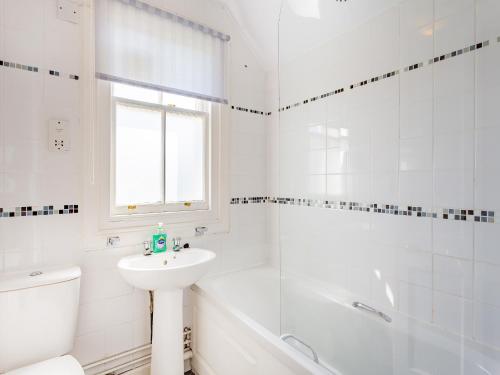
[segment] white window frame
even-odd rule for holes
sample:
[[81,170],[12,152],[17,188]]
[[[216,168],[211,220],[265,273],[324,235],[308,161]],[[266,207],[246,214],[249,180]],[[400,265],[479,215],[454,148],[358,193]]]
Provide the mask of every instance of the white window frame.
[[[228,119],[227,106],[219,104],[210,104],[207,139],[209,146],[206,150],[210,156],[205,158],[208,186],[205,187],[207,192],[207,207],[193,205],[186,207],[184,203],[172,204],[168,211],[142,208],[132,214],[113,209],[114,201],[114,168],[113,163],[114,153],[115,101],[134,103],[133,100],[112,97],[112,83],[96,79],[95,86],[96,93],[95,100],[96,106],[95,111],[96,115],[93,142],[95,146],[95,155],[93,163],[95,182],[99,187],[97,194],[99,217],[99,231],[117,233],[121,229],[125,229],[150,227],[161,221],[171,228],[208,226],[209,232],[214,233],[228,232],[229,228],[229,209],[228,178],[227,142],[228,138],[226,126]],[[151,107],[166,108],[170,111],[199,112],[185,109],[174,109],[162,104],[146,104]]]
[[[110,187],[110,212],[112,216],[173,212],[207,210],[210,208],[210,175],[211,170],[210,166],[211,144],[211,113],[213,105],[210,104],[207,112],[175,107],[175,106],[151,103],[112,96],[111,154]],[[161,113],[162,129],[162,193],[165,203],[161,204],[135,204],[131,202],[132,206],[116,206],[116,109],[119,104],[127,106],[153,110]],[[166,117],[168,113],[175,113],[192,115],[203,118],[204,144],[204,163],[203,170],[204,176],[203,180],[204,200],[200,201],[172,202],[166,202],[165,179],[165,162],[166,164],[165,145]]]

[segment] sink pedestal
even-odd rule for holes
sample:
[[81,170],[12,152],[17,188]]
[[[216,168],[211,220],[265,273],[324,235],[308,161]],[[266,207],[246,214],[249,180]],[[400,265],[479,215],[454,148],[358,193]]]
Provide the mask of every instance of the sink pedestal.
[[170,251],[165,253],[155,254],[149,256],[139,255],[134,255],[122,258],[117,265],[120,273],[129,284],[137,288],[154,291],[154,305],[153,336],[151,366],[151,375],[184,375],[183,311],[183,289],[195,283],[207,273],[212,262],[216,258],[216,254],[209,250],[190,248],[175,253]]
[[183,330],[183,290],[180,289],[166,291],[160,290],[154,290],[154,307],[153,330],[152,356],[151,365],[151,375],[184,375],[184,353]]

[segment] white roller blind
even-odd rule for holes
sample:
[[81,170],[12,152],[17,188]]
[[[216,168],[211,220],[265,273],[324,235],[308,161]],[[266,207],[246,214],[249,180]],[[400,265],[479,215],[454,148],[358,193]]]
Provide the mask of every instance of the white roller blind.
[[227,44],[229,36],[217,31],[137,0],[96,0],[96,78],[129,84],[221,103],[227,103],[225,92],[225,60]]

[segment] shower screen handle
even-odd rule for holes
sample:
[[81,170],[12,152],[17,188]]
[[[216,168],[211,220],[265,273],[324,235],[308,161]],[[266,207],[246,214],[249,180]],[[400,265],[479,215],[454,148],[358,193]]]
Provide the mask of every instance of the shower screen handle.
[[384,313],[370,306],[360,302],[355,301],[357,302],[353,302],[352,306],[355,308],[369,312],[373,314],[377,315],[389,323],[392,322],[392,318],[387,315]]

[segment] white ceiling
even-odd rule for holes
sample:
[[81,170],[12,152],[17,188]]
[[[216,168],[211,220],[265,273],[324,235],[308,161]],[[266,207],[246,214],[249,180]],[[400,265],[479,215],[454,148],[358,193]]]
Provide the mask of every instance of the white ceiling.
[[[350,30],[382,12],[388,8],[398,4],[401,0],[349,0],[345,1],[329,0],[220,0],[226,5],[243,30],[244,34],[265,70],[271,70],[276,69],[278,62],[278,39],[281,53],[279,62],[283,63],[316,46],[321,45],[335,36]],[[280,9],[283,5],[280,22]]]

